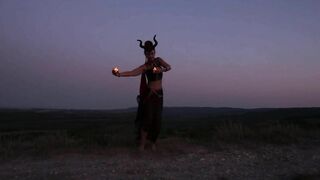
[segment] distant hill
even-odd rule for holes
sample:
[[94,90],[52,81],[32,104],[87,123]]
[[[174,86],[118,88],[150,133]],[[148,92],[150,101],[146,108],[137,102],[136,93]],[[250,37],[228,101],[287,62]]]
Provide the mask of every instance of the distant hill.
[[[109,110],[83,110],[61,109],[43,109],[39,108],[33,109],[14,109],[4,108],[0,109],[0,131],[8,131],[26,129],[61,129],[97,127],[113,126],[115,124],[129,124],[133,125],[136,115],[137,107],[133,108]],[[256,121],[268,123],[280,121],[279,122],[299,123],[310,126],[320,126],[318,123],[320,119],[320,108],[266,108],[248,109],[221,107],[222,108],[202,107],[165,107],[163,113],[163,122],[172,127],[180,127],[182,121],[184,125],[188,122],[192,124],[192,126],[202,124],[204,125],[219,121],[223,122],[232,121],[240,121],[244,123],[255,124]]]
[[[235,117],[243,119],[262,118],[307,118],[320,118],[320,107],[292,108],[261,108],[247,109],[241,108],[217,107],[164,107],[163,114],[163,118],[184,119],[204,118],[219,117]],[[1,120],[8,118],[28,117],[29,118],[40,118],[58,119],[62,118],[64,119],[68,118],[75,119],[89,119],[113,118],[127,116],[134,116],[138,107],[133,107],[125,109],[101,110],[85,110],[63,109],[43,109],[39,108],[27,109],[1,108],[0,111],[0,116]]]
[[[259,108],[247,109],[243,108],[215,107],[164,107],[163,114],[163,119],[180,121],[191,120],[200,120],[198,119],[207,120],[216,120],[221,119],[240,120],[245,121],[258,120],[256,119],[263,120],[269,119],[276,120],[291,120],[316,119],[320,119],[320,107],[310,107],[288,108]],[[124,110],[121,112],[136,113],[136,108],[131,108]],[[122,111],[113,111],[114,112],[120,112]]]

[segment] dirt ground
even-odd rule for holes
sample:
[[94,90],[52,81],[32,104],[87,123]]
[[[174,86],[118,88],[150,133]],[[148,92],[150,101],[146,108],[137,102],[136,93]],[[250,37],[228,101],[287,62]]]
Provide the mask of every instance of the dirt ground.
[[160,139],[158,149],[154,152],[147,148],[145,152],[140,152],[133,148],[107,148],[79,152],[76,150],[70,150],[63,152],[55,153],[47,157],[22,157],[5,160],[0,161],[0,179],[60,179],[131,179],[220,179],[256,179],[271,179],[275,180],[279,179],[320,179],[320,145],[270,145],[260,146],[253,148],[245,148],[238,145],[222,145],[218,147],[212,147],[204,146],[189,142],[184,139],[171,137],[172,138]]

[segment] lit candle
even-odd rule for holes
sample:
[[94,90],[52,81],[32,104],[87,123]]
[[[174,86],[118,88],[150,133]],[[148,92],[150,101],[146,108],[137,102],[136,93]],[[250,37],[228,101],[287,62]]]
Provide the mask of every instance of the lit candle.
[[153,72],[156,72],[157,70],[157,68],[155,66],[153,69]]

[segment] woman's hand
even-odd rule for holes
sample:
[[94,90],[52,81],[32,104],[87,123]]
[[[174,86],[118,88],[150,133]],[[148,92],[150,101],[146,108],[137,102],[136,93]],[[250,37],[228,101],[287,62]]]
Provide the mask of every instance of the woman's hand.
[[118,68],[117,67],[112,69],[112,74],[115,76],[120,77],[120,73]]
[[153,73],[157,74],[163,72],[162,69],[163,68],[158,67],[154,67],[153,69]]

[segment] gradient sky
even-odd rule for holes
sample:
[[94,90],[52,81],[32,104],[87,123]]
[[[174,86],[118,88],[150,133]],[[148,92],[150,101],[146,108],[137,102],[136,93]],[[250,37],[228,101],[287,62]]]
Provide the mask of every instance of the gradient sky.
[[109,109],[133,107],[137,105],[135,98],[138,92],[140,77],[120,78],[112,76],[111,69],[115,66],[119,66],[121,70],[130,70],[144,63],[143,51],[138,47],[137,39],[150,40],[156,33],[158,40],[157,55],[163,58],[172,66],[172,70],[164,74],[163,85],[165,95],[164,106],[197,106],[254,108],[259,107],[283,107],[320,106],[320,0],[210,0],[204,1],[172,0],[89,0],[0,0],[0,107],[24,107],[100,109]]

